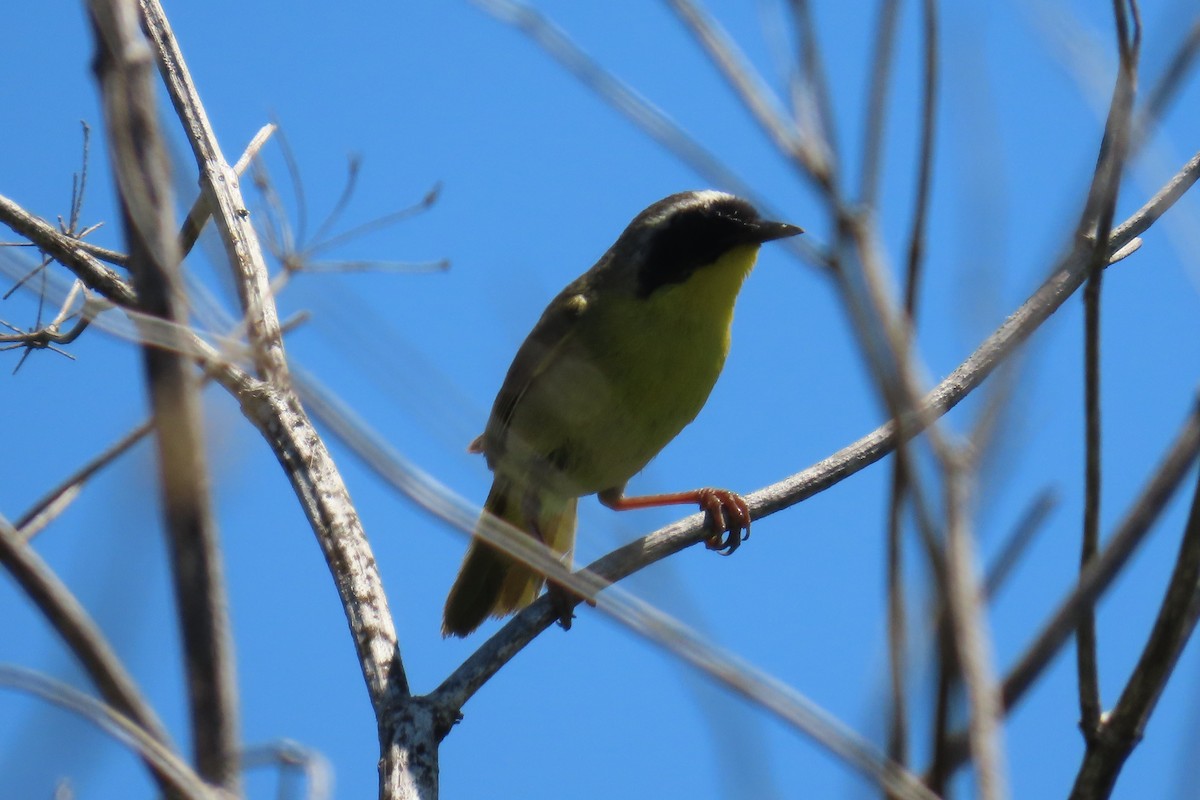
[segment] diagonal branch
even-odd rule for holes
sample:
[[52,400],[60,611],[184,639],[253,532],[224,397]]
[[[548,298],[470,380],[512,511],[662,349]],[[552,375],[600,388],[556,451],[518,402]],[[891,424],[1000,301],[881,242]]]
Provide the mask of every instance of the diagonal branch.
[[1200,611],[1200,474],[1198,480],[1175,567],[1150,636],[1138,662],[1115,707],[1104,719],[1086,753],[1071,796],[1075,800],[1088,800],[1108,797],[1127,758],[1141,739],[1147,723],[1183,649],[1195,628]]
[[110,464],[139,442],[154,429],[153,418],[148,418],[129,431],[41,497],[14,522],[22,538],[27,541],[34,537],[76,497],[86,482],[101,469]]
[[235,171],[223,157],[177,43],[158,0],[141,0],[143,23],[153,40],[163,80],[196,157],[202,188],[233,268],[244,315],[244,322],[264,391],[253,399],[242,396],[243,410],[271,445],[305,511],[330,568],[346,614],[378,724],[381,753],[379,764],[380,797],[437,795],[437,726],[418,699],[411,698],[394,624],[376,562],[357,513],[337,467],[293,389],[283,346],[282,335],[264,257],[240,192]]
[[201,171],[201,184],[234,271],[258,370],[268,384],[240,397],[245,415],[260,429],[284,466],[327,559],[345,609],[371,699],[377,710],[390,691],[401,697],[408,695],[408,684],[398,650],[395,630],[373,554],[339,471],[291,387],[277,312],[270,292],[267,268],[232,166],[225,162],[173,33],[158,0],[141,0],[143,24],[149,31],[168,92],[182,122]]
[[774,95],[725,30],[693,0],[666,0],[721,73],[734,92],[780,152],[801,168],[801,173],[825,191],[833,184],[830,165],[822,154],[828,150],[828,146],[819,147],[796,135],[795,128],[774,102]]
[[[166,749],[175,749],[167,732],[95,622],[53,571],[23,539],[20,533],[4,518],[0,516],[0,561],[32,602],[43,614],[72,652],[105,702]],[[146,762],[162,790],[169,795],[171,782],[152,761]]]

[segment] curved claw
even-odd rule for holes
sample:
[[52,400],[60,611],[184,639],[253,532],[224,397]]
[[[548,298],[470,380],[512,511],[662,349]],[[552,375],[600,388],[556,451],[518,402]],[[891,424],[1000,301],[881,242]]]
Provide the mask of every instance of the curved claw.
[[572,622],[575,617],[574,610],[579,603],[583,602],[594,608],[596,604],[595,600],[584,597],[557,583],[549,581],[547,585],[547,591],[559,624],[563,630],[571,630]]
[[731,555],[736,551],[742,542],[748,539],[750,534],[751,514],[747,503],[741,496],[731,491],[720,489],[706,488],[698,491],[700,508],[708,514],[715,532],[704,540],[706,547],[726,556]]

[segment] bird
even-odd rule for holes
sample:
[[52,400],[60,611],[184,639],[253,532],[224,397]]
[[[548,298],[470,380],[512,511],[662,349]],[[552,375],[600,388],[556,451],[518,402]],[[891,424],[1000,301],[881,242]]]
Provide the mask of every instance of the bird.
[[[749,536],[750,514],[746,501],[732,491],[710,488],[638,497],[625,497],[625,485],[699,414],[716,382],[728,354],[735,301],[763,243],[803,233],[796,225],[765,220],[749,201],[714,189],[675,193],[641,210],[597,262],[554,297],[518,350],[497,395],[484,431],[467,449],[483,455],[494,477],[483,510],[548,546],[568,564],[574,547],[577,499],[595,493],[602,504],[615,510],[695,503],[709,516],[712,533],[705,538],[707,548],[729,555]],[[468,636],[489,616],[504,617],[533,603],[545,582],[544,576],[474,535],[444,606],[442,636]],[[574,602],[567,602],[561,624],[569,628]]]

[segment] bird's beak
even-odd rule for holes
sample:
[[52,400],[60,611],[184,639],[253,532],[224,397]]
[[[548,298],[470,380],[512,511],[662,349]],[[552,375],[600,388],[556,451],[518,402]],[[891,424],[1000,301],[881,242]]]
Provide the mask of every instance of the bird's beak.
[[797,226],[781,222],[765,221],[757,224],[755,233],[757,241],[764,242],[795,236],[804,233],[803,229]]

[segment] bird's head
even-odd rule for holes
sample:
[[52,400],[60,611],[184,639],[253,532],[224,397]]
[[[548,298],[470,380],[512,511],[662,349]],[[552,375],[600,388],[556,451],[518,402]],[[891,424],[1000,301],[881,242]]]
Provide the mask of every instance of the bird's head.
[[653,204],[637,215],[620,236],[611,251],[615,259],[632,267],[635,273],[638,295],[647,296],[659,288],[684,282],[697,271],[716,263],[732,249],[749,246],[755,248],[765,242],[793,236],[803,232],[801,228],[786,223],[764,220],[748,201],[723,192],[704,190],[673,194]]

